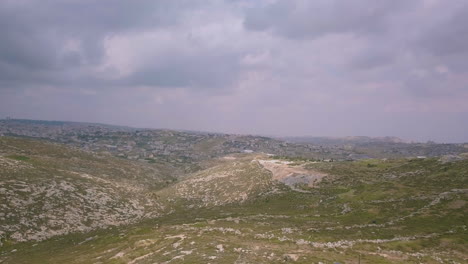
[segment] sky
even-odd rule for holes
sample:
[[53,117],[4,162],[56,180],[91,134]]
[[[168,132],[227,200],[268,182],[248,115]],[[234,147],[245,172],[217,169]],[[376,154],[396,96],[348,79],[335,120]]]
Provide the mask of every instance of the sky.
[[0,117],[94,122],[152,128],[164,128],[284,136],[396,136],[407,140],[447,142],[468,142],[468,14],[468,0],[255,0],[40,0],[0,0]]

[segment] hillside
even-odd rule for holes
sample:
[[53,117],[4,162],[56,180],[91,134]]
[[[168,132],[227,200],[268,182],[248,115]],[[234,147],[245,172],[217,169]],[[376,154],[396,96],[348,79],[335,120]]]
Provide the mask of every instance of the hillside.
[[193,174],[179,182],[158,192],[161,199],[167,201],[167,206],[175,205],[190,209],[207,208],[231,204],[241,204],[254,198],[259,197],[268,192],[273,190],[275,185],[269,172],[264,168],[250,156],[237,158],[231,157],[227,161],[221,162],[221,164]]
[[106,152],[118,157],[133,160],[138,160],[155,163],[168,162],[189,172],[196,170],[199,162],[217,157],[221,157],[228,154],[241,153],[254,151],[287,156],[304,156],[310,158],[315,158],[344,155],[321,150],[312,146],[300,144],[293,144],[267,137],[246,135],[233,135],[227,134],[169,130],[163,129],[133,129],[97,124],[52,121],[20,120],[0,120],[0,135],[41,139],[64,144],[95,152]]
[[1,193],[3,216],[0,224],[4,229],[0,258],[0,263],[281,263],[285,262],[306,263],[357,263],[360,256],[362,263],[467,263],[466,216],[468,212],[468,160],[449,161],[442,159],[405,159],[326,162],[280,159],[257,153],[229,155],[204,162],[199,170],[173,181],[170,167],[81,151],[60,145],[30,140],[1,137]]
[[299,143],[309,143],[321,145],[332,145],[353,144],[376,143],[409,143],[401,138],[395,137],[377,137],[359,136],[337,137],[309,137],[305,136],[303,137],[287,137],[281,138],[287,141]]
[[272,154],[279,156],[322,160],[326,159],[343,160],[356,160],[372,158],[397,158],[423,156],[434,157],[445,155],[457,155],[468,151],[468,144],[407,143],[395,137],[372,138],[368,137],[351,137],[341,138],[319,137],[287,138],[278,139],[260,136],[168,130],[164,129],[141,129],[97,124],[55,121],[25,120],[0,120],[0,135],[31,138],[38,138],[56,143],[60,143],[86,150],[96,152],[104,152],[123,159],[142,161],[152,163],[170,164],[187,173],[194,172],[202,168],[200,163],[215,158],[231,154],[250,152],[260,152]]
[[133,163],[106,155],[90,153],[58,145],[36,141],[4,137],[0,137],[0,224],[2,228],[0,232],[0,243],[6,243],[10,241],[42,240],[54,236],[79,231],[87,231],[112,225],[118,225],[136,222],[144,218],[157,216],[160,206],[144,194],[153,190],[161,188],[174,179],[171,175],[171,169],[165,167]]

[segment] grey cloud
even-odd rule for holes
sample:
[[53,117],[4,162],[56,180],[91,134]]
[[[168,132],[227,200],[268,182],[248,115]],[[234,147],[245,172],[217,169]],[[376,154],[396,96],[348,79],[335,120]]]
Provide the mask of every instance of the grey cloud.
[[396,53],[387,47],[385,48],[372,48],[366,49],[361,53],[350,60],[350,66],[359,69],[374,69],[379,67],[388,65],[394,63]]
[[[17,87],[33,83],[40,84],[64,84],[78,78],[97,79],[83,71],[84,67],[95,67],[102,63],[105,55],[103,43],[106,37],[121,34],[175,26],[182,17],[200,5],[201,1],[151,1],[147,0],[141,1],[120,0],[107,3],[94,0],[77,1],[73,0],[69,1],[46,0],[44,1],[1,1],[0,6],[0,30],[2,37],[0,44],[0,88],[10,87]],[[69,41],[76,41],[78,46],[73,50],[66,50]],[[95,80],[97,85],[101,84],[99,80]],[[75,73],[70,76],[71,71]]]
[[468,4],[467,4],[459,9],[458,9],[456,13],[445,21],[430,28],[426,34],[421,38],[419,44],[435,55],[444,56],[453,54],[468,53],[468,27],[465,25],[468,25]]
[[179,49],[175,48],[162,54],[154,57],[154,61],[144,65],[142,69],[136,71],[129,76],[117,81],[122,84],[127,85],[161,86],[172,87],[191,87],[203,90],[216,88],[218,90],[222,89],[237,80],[241,70],[239,61],[242,55],[242,51],[229,51],[221,49],[207,50],[206,48],[198,50],[194,53],[181,55]]
[[[468,74],[468,27],[466,26],[468,23],[468,3],[454,9],[453,14],[442,20],[442,22],[433,25],[426,30],[417,40],[412,43],[415,53],[424,54],[431,57],[435,64],[444,65],[451,71],[461,74]],[[468,84],[465,84],[466,89],[468,90]]]
[[382,32],[386,30],[387,24],[387,20],[390,16],[404,8],[409,9],[413,5],[407,1],[380,1],[370,0],[348,1],[327,0],[309,1],[297,1],[280,0],[266,6],[260,6],[250,9],[246,16],[245,25],[247,29],[262,31],[271,31],[280,35],[291,38],[316,38],[327,34],[352,32],[353,33],[362,34]]

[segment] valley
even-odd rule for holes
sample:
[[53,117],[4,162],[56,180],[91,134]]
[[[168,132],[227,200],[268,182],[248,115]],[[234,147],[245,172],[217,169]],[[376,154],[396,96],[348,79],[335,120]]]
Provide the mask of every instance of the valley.
[[[445,155],[424,158],[412,156],[349,160],[334,150],[342,147],[328,148],[326,156],[319,146],[285,142],[264,137],[169,131],[126,132],[118,130],[104,132],[118,146],[132,146],[138,158],[121,155],[119,148],[101,148],[108,139],[93,136],[80,143],[74,140],[66,141],[70,132],[62,135],[64,128],[42,124],[44,131],[39,139],[32,135],[3,135],[0,139],[0,263],[324,263],[463,263],[467,262],[468,161],[462,145],[452,146]],[[154,137],[160,138],[165,134],[161,149],[153,147]],[[49,136],[59,128],[63,131],[57,137]],[[139,140],[150,135],[145,144]],[[13,130],[4,125],[1,131]],[[143,133],[134,137],[127,133]],[[86,133],[79,129],[81,139]]]

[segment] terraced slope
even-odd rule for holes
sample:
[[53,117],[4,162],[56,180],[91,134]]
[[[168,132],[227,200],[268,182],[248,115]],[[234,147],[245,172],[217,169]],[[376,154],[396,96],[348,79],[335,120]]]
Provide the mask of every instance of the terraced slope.
[[42,240],[57,235],[80,231],[86,231],[109,226],[133,223],[145,218],[157,216],[162,208],[156,201],[147,195],[151,191],[165,186],[167,181],[173,181],[166,168],[130,162],[104,155],[98,155],[48,143],[30,140],[0,137],[0,227],[0,243],[11,241]]
[[187,176],[175,185],[171,185],[175,178],[170,176],[173,169],[154,164],[115,158],[111,156],[80,151],[69,147],[34,140],[2,137],[0,141],[0,239],[0,245],[28,241],[39,241],[55,236],[136,223],[148,218],[155,218],[185,208],[211,207],[234,203],[241,203],[267,192],[274,185],[268,172],[251,158],[238,158],[234,161],[228,160],[215,160],[208,165],[209,168]]
[[466,263],[468,259],[467,215],[468,211],[468,160],[449,161],[436,159],[366,160],[353,162],[321,162],[273,160],[258,154],[232,156],[213,160],[204,165],[206,169],[188,175],[178,182],[167,185],[172,180],[165,167],[84,152],[57,145],[22,139],[0,138],[0,220],[1,232],[0,263],[281,263],[285,262],[308,263],[357,263],[360,257],[362,263]]
[[167,205],[183,205],[190,208],[212,207],[235,203],[240,204],[273,190],[275,184],[270,175],[256,160],[252,160],[252,156],[233,160],[196,173],[178,183],[159,192],[158,193],[162,200],[167,200]]
[[[468,263],[468,240],[467,230],[468,198],[468,161],[442,162],[437,159],[368,160],[356,162],[314,162],[298,161],[291,163],[271,160],[272,164],[287,164],[278,172],[287,172],[286,177],[275,177],[276,166],[270,166],[266,157],[258,155],[245,155],[221,160],[213,160],[208,169],[190,175],[175,184],[149,193],[161,210],[156,217],[139,221],[135,224],[53,237],[41,242],[7,243],[1,248],[0,262],[7,263],[282,263],[286,262],[303,263],[357,263],[360,257],[362,263]],[[284,179],[309,174],[321,176],[312,184],[283,184]]]

